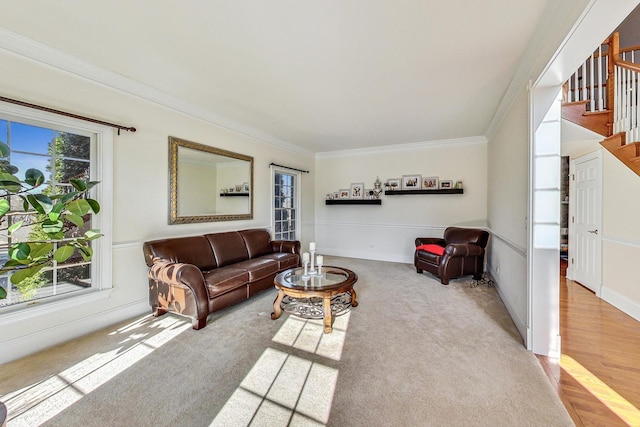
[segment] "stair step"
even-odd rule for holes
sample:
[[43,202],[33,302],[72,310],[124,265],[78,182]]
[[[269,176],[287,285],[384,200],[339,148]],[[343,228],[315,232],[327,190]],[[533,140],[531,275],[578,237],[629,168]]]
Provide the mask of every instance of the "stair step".
[[613,113],[609,110],[593,112],[586,112],[586,104],[590,102],[588,99],[583,101],[580,101],[562,104],[561,115],[562,118],[606,137],[610,136],[612,131]]
[[640,142],[636,142],[625,144],[626,140],[626,135],[623,131],[604,139],[600,144],[609,151],[623,163],[638,175],[640,175]]

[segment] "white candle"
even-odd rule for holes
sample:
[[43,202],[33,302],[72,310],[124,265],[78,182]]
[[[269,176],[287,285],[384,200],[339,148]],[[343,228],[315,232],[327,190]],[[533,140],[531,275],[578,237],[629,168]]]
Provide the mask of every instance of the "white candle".
[[317,259],[317,264],[318,266],[323,265],[323,257],[322,255],[318,255],[316,259]]
[[302,255],[302,258],[303,262],[308,262],[310,258],[310,254],[308,252],[304,252]]
[[316,245],[315,242],[311,242],[309,245],[309,249],[310,251],[314,251],[316,249]]

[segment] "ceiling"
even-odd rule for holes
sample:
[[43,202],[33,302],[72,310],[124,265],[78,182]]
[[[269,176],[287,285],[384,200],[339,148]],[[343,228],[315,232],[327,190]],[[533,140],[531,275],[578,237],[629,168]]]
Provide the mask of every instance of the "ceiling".
[[275,143],[284,142],[312,152],[317,152],[481,136],[485,134],[521,58],[543,14],[547,0],[396,0],[306,0],[240,1],[116,0],[104,1],[69,0],[28,2],[5,1],[0,18],[0,27],[70,55],[179,100],[216,118],[217,122]]

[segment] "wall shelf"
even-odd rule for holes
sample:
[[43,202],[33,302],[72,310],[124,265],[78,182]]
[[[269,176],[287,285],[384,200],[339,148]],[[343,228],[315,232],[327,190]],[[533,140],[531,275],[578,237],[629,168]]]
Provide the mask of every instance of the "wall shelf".
[[325,200],[325,205],[381,205],[382,199],[332,199],[330,200]]
[[223,197],[249,197],[249,193],[220,193],[220,196]]
[[384,195],[403,195],[408,194],[415,195],[438,194],[463,194],[463,189],[425,189],[421,190],[389,190],[385,191]]

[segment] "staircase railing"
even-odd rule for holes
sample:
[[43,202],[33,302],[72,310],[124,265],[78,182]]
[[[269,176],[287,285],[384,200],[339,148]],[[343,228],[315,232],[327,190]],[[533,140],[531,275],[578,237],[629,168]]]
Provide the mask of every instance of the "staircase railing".
[[586,112],[613,112],[612,129],[613,133],[625,132],[627,142],[640,141],[640,76],[640,46],[633,46],[622,49],[619,48],[619,33],[614,33],[606,39],[568,80],[564,86],[564,102],[585,102]]
[[640,141],[640,115],[638,90],[640,90],[639,82],[640,74],[640,65],[634,62],[636,58],[636,52],[631,51],[612,56],[614,60],[614,96],[613,119],[613,133],[626,132],[626,142],[631,142]]
[[564,102],[578,102],[583,101],[587,102],[586,109],[591,112],[607,110],[609,106],[607,101],[613,95],[607,92],[610,71],[609,56],[611,41],[611,37],[602,43],[568,80],[564,86]]

